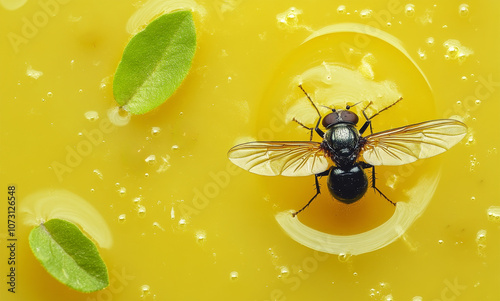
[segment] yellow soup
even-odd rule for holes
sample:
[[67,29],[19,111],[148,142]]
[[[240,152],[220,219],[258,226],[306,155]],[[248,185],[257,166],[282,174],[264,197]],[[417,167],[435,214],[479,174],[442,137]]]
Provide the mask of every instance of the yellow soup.
[[[316,1],[164,0],[135,1],[1,0],[0,5],[0,104],[0,180],[3,198],[0,219],[1,300],[449,300],[500,300],[500,196],[498,168],[500,93],[499,45],[500,6],[492,2],[419,1],[413,4],[399,0],[378,1],[369,5],[364,1]],[[375,132],[435,119],[454,118],[469,126],[465,139],[441,155],[405,165],[376,167],[376,186],[397,205],[393,206],[371,188],[361,200],[347,206],[331,197],[326,186],[326,177],[320,178],[321,194],[294,219],[290,215],[304,206],[315,194],[314,177],[269,177],[252,174],[230,163],[227,150],[240,143],[257,140],[276,141],[308,141],[310,132],[293,122],[293,118],[312,127],[319,117],[298,86],[302,84],[324,116],[333,107],[343,110],[347,104],[360,118],[358,129],[365,120],[361,111],[372,101],[367,111],[372,116],[402,97],[401,101],[371,120]],[[159,14],[182,9],[193,10],[197,34],[197,49],[189,75],[172,97],[154,111],[138,116],[122,116],[112,94],[113,75],[129,38]],[[32,254],[27,240],[32,227],[53,217],[75,222],[96,244],[109,270],[110,287],[91,294],[75,292],[50,276]],[[15,214],[8,213],[7,193],[14,186],[17,196]],[[13,242],[8,222],[15,215],[15,249],[8,248]]]

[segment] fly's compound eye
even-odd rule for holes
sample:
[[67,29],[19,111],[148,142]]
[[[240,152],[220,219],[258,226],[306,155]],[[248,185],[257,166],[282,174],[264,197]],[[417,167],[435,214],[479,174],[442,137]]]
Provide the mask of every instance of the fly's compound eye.
[[351,123],[355,125],[357,124],[359,120],[358,116],[354,113],[350,111],[342,111],[339,113],[341,121],[347,123]]
[[322,124],[324,128],[328,128],[335,124],[339,122],[339,117],[336,111],[333,112],[328,114],[322,119]]

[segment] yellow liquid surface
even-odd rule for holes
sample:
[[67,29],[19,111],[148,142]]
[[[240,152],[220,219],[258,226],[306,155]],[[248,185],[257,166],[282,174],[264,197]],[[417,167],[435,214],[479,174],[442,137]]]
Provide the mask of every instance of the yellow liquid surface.
[[[378,1],[367,6],[364,1],[179,1],[0,1],[0,67],[0,181],[5,201],[0,209],[0,300],[500,300],[500,241],[498,153],[499,139],[497,122],[500,109],[499,31],[500,9],[497,4],[421,1],[413,5],[399,1]],[[317,116],[296,85],[301,82],[317,104],[337,108],[373,100],[375,112],[401,95],[404,100],[373,119],[374,132],[433,119],[456,117],[468,125],[468,134],[459,144],[442,155],[402,166],[377,167],[377,186],[393,201],[411,204],[422,195],[428,196],[421,214],[396,241],[380,249],[354,256],[319,252],[297,243],[284,232],[274,216],[283,211],[301,209],[314,194],[314,177],[264,177],[241,170],[227,160],[227,150],[241,142],[255,140],[309,140],[309,133],[292,121],[294,117],[311,127]],[[161,12],[181,8],[193,9],[199,44],[190,73],[176,93],[159,108],[142,116],[133,116],[124,126],[112,125],[108,112],[117,106],[112,95],[112,77],[131,33]],[[38,222],[56,217],[75,221],[96,243],[109,271],[110,287],[88,295],[73,291],[52,278],[33,256],[28,243],[29,232]],[[337,237],[360,234],[384,224],[396,212],[393,206],[369,189],[363,199],[349,206],[334,200],[327,191],[325,177],[321,179],[322,193],[298,218],[306,226]],[[8,292],[7,186],[16,184],[17,198],[16,294]],[[363,122],[361,103],[353,108]]]

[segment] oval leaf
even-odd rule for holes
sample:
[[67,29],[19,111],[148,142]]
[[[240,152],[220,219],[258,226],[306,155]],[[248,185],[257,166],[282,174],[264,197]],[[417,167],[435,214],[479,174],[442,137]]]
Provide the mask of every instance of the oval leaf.
[[35,256],[52,276],[64,284],[78,291],[85,292],[93,292],[107,287],[109,283],[107,269],[98,252],[97,248],[92,241],[81,232],[78,227],[71,223],[60,219],[53,219],[34,228],[29,235],[29,241],[31,249]]
[[117,68],[113,83],[113,91],[115,100],[129,112],[133,114],[143,114],[157,107],[174,93],[188,73],[196,49],[196,33],[191,11],[179,11],[163,15],[152,22],[142,31],[135,35],[125,48],[122,59]]

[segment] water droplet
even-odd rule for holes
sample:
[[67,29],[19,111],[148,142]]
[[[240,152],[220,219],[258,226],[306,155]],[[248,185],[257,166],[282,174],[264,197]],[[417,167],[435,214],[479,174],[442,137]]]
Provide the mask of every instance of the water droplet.
[[427,58],[425,50],[423,50],[419,48],[418,50],[418,54],[420,59],[425,60]]
[[456,58],[458,55],[458,51],[459,51],[458,47],[454,46],[449,46],[447,50],[447,54],[449,58]]
[[438,244],[442,245],[443,243],[444,245],[444,241],[440,239],[439,241],[438,239]]
[[428,46],[432,46],[434,45],[434,41],[435,41],[433,37],[428,37],[426,40],[426,42]]
[[180,218],[182,219],[179,219],[178,225],[182,227],[185,226],[186,226],[187,222],[184,218]]
[[358,274],[357,272],[353,272],[353,276],[355,277],[359,275]]
[[337,13],[341,15],[345,14],[346,10],[346,6],[344,5],[339,5],[337,8]]
[[347,253],[344,253],[342,252],[338,254],[338,259],[339,261],[344,263],[348,261],[349,261],[350,257],[351,259],[351,254]]
[[143,298],[149,295],[150,295],[151,291],[150,293],[150,286],[148,285],[142,285],[140,289],[141,289],[141,298]]
[[290,274],[289,268],[286,266],[281,266],[280,269],[280,276],[283,277],[288,277]]
[[408,17],[413,17],[415,14],[415,5],[413,4],[406,4],[405,9],[405,15]]
[[392,294],[388,294],[390,295],[386,295],[385,300],[386,301],[393,301],[393,297]]
[[43,75],[43,73],[42,71],[38,71],[32,68],[33,67],[29,65],[27,68],[26,75],[35,79],[37,79]]
[[372,15],[372,10],[368,9],[365,9],[361,10],[359,14],[361,18],[370,18]]
[[478,244],[483,243],[486,241],[486,237],[487,231],[483,229],[482,229],[478,231],[476,237],[476,241]]
[[179,146],[178,145],[174,145],[170,148],[173,150],[178,150],[179,148]]
[[204,243],[206,239],[206,235],[205,231],[198,231],[195,236],[196,236],[197,242],[200,243]]
[[53,93],[51,92],[47,92],[47,96],[48,98],[52,98],[53,97]]
[[149,155],[145,160],[145,162],[149,164],[149,165],[153,165],[156,164],[156,156],[154,155]]
[[117,190],[119,194],[122,198],[126,193],[126,189],[125,187],[121,187]]
[[122,214],[118,216],[118,222],[123,224],[126,220],[126,214]]
[[459,5],[459,15],[462,17],[468,16],[469,12],[469,5],[467,4],[463,4]]
[[144,217],[146,214],[146,207],[142,205],[139,205],[137,209],[138,215],[140,217]]
[[230,280],[234,281],[238,280],[239,275],[238,272],[234,271],[233,270],[230,274]]
[[467,76],[463,76],[460,78],[464,81],[467,81],[468,77],[467,79]]
[[290,7],[287,11],[281,13],[276,16],[278,23],[279,26],[289,28],[296,28],[298,27],[299,19],[298,15],[302,14],[302,11],[294,7]]
[[488,219],[490,221],[500,223],[500,206],[492,206],[487,209]]
[[482,104],[481,103],[481,100],[477,99],[476,101],[475,99],[475,104],[478,105]]
[[151,130],[151,135],[154,136],[158,136],[160,134],[161,130],[161,128],[159,127],[152,127]]
[[95,121],[99,119],[99,115],[98,112],[94,111],[88,111],[84,113],[85,118],[90,121]]
[[153,227],[157,228],[163,231],[165,231],[165,229],[157,222],[153,222]]
[[101,171],[98,169],[94,169],[93,172],[95,174],[102,180],[103,179],[103,175]]

